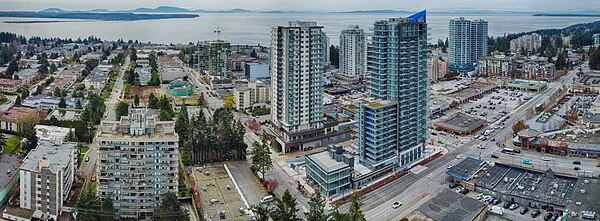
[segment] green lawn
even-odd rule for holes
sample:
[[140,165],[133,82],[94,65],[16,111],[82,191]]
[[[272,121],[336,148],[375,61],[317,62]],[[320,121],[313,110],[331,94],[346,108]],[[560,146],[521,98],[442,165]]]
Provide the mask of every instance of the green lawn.
[[0,105],[6,104],[9,100],[6,98],[0,100]]
[[8,138],[6,141],[6,145],[4,149],[3,153],[8,154],[14,154],[20,149],[18,148],[21,138],[13,136],[13,137]]
[[82,155],[86,154],[89,150],[90,148],[87,146],[83,146],[81,149],[81,155]]

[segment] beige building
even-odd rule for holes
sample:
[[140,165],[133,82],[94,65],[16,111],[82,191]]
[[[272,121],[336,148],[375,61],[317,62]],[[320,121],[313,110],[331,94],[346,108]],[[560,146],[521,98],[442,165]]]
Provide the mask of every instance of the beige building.
[[251,82],[247,84],[239,85],[234,88],[233,92],[235,107],[238,110],[250,110],[258,108],[268,108],[271,100],[270,89],[270,85],[259,81],[255,82]]
[[175,122],[171,121],[160,121],[158,115],[147,109],[138,108],[129,110],[128,116],[122,116],[119,121],[102,121],[97,137],[98,145],[98,165],[97,169],[98,195],[102,198],[112,196],[117,214],[120,218],[134,218],[138,220],[150,220],[155,208],[161,203],[161,195],[170,192],[178,192],[178,177],[179,165],[178,136],[174,129]]

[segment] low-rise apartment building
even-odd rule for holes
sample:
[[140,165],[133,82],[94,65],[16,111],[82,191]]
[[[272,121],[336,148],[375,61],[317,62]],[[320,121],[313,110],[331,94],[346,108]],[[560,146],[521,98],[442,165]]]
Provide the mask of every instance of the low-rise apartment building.
[[269,107],[271,95],[270,92],[270,85],[265,83],[259,82],[251,82],[251,83],[239,85],[233,89],[234,102],[236,110],[249,110],[259,108],[265,108]]

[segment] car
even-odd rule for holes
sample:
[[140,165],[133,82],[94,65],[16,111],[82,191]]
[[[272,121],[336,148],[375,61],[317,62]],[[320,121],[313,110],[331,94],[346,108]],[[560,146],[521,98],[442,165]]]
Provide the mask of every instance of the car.
[[477,197],[477,200],[481,200],[482,199],[484,195],[480,193],[481,194],[477,195],[476,199]]
[[495,159],[496,159],[500,158],[496,155],[492,154],[491,157]]
[[496,139],[495,138],[491,138],[491,140],[489,141],[495,142]]
[[92,182],[95,182],[96,180],[96,176],[93,176],[91,179]]
[[[454,165],[453,164],[449,164],[447,167],[447,169],[451,169]],[[457,157],[457,159],[458,159],[458,158]]]
[[549,161],[552,159],[549,157],[543,157],[542,160],[545,161]]
[[576,171],[579,171],[581,169],[578,167],[574,167],[575,172]]
[[501,203],[503,201],[499,199],[494,199],[494,201],[492,203],[495,205],[497,205]]
[[273,213],[278,211],[278,207],[276,205],[272,205],[268,207],[268,209],[269,213]]
[[535,218],[541,214],[541,211],[536,209],[537,210],[535,210],[531,213],[531,217],[534,218]]
[[514,203],[511,205],[510,205],[509,209],[512,210],[514,210],[518,208],[520,206],[518,204]]
[[485,146],[484,146],[480,144],[476,147],[479,149],[485,149]]
[[573,164],[577,165],[581,165],[581,162],[579,161],[573,161]]
[[553,215],[552,213],[548,213],[543,217],[545,221],[551,220],[551,219]]
[[266,195],[268,196],[264,196],[260,199],[260,203],[263,204],[269,203],[273,201],[274,199],[275,198],[271,195]]
[[452,189],[453,189],[459,186],[457,185],[459,184],[454,183],[450,183],[452,184],[449,184],[449,188]]
[[461,156],[460,154],[456,156],[456,159],[461,159],[462,158],[462,154]]
[[89,162],[90,159],[88,155],[87,157],[86,155],[85,162]]
[[505,202],[505,205],[504,203],[503,208],[507,209],[513,204],[510,202]]
[[531,160],[524,160],[521,162],[525,165],[532,165],[533,164]]
[[519,213],[522,215],[528,212],[530,210],[526,207],[525,207],[521,209]]
[[483,196],[482,200],[483,198],[483,201],[487,201],[492,197],[488,195],[484,195],[486,196]]
[[392,206],[394,210],[395,209],[396,209],[400,207],[401,205],[402,207],[402,203],[397,201],[395,202],[394,202]]

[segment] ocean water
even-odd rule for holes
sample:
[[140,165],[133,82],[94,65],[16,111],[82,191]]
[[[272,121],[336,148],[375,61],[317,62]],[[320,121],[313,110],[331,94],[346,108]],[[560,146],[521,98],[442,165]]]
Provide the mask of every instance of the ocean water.
[[[92,35],[108,40],[127,39],[137,39],[143,42],[166,43],[187,43],[219,38],[229,41],[234,44],[257,44],[266,45],[270,44],[270,36],[271,27],[279,25],[286,25],[289,20],[307,20],[314,21],[323,26],[332,44],[339,44],[339,33],[351,24],[357,24],[369,33],[373,23],[378,20],[385,20],[391,17],[404,17],[409,14],[367,14],[321,13],[206,13],[197,18],[189,19],[175,19],[132,21],[91,21],[55,19],[9,18],[0,18],[0,31],[6,31],[28,36],[82,38]],[[548,17],[510,14],[504,15],[497,14],[493,15],[457,15],[435,14],[429,13],[427,19],[429,26],[429,38],[431,43],[436,43],[438,39],[446,39],[448,32],[448,23],[450,19],[460,16],[470,19],[483,19],[489,21],[489,36],[500,36],[504,34],[550,28],[562,28],[573,24],[584,23],[600,20],[600,18],[584,17]],[[36,23],[4,23],[8,21],[55,21],[59,20],[68,22]],[[220,36],[213,32],[218,29],[222,30]]]

